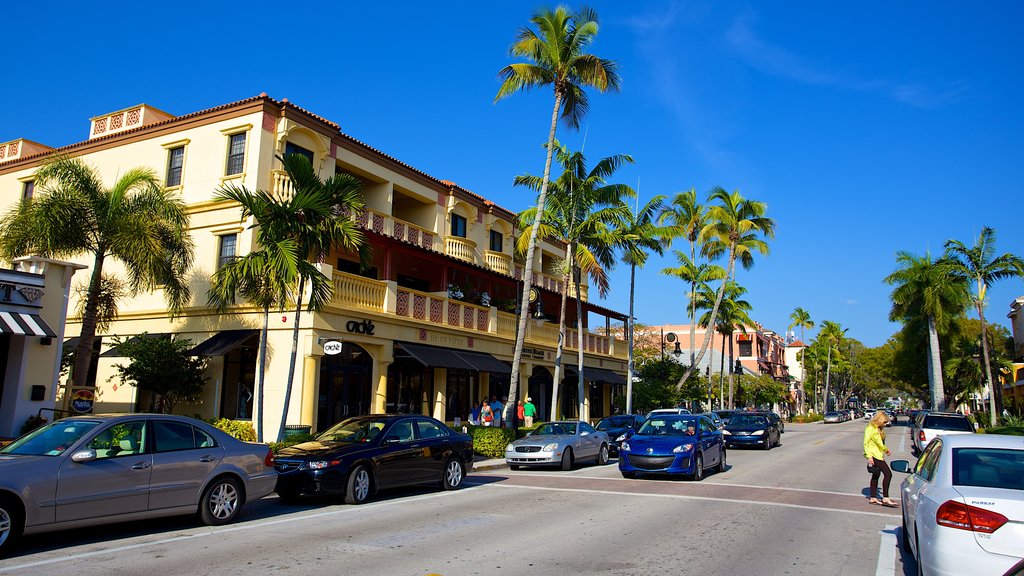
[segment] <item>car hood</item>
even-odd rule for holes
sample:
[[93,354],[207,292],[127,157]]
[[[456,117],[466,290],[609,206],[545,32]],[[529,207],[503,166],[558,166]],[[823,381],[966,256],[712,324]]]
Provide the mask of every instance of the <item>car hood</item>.
[[570,442],[574,440],[576,435],[534,435],[524,438],[518,439],[511,443],[513,445],[538,445],[542,446],[554,442],[561,443]]
[[372,445],[363,443],[323,443],[316,441],[311,441],[284,448],[275,457],[284,459],[291,458],[308,458],[329,456],[342,456],[362,451],[372,447]]
[[627,427],[623,427],[619,428],[614,428],[602,430],[599,430],[599,432],[604,432],[609,438],[614,439],[623,434],[627,432],[630,429]]
[[26,478],[39,473],[44,470],[51,470],[56,471],[64,459],[60,456],[38,456],[18,455],[0,454],[0,478],[10,478],[19,477]]
[[662,436],[634,435],[628,441],[632,452],[644,452],[648,449],[652,449],[656,452],[667,452],[682,444],[692,444],[697,442],[697,436]]
[[732,432],[748,432],[770,428],[770,423],[763,423],[765,424],[751,425],[726,425],[725,430]]

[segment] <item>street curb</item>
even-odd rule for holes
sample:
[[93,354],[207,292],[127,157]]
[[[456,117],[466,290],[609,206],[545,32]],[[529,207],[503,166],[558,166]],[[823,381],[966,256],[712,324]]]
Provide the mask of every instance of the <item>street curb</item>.
[[486,463],[480,462],[482,463],[474,463],[473,472],[485,471],[503,469],[508,469],[508,465],[504,462]]

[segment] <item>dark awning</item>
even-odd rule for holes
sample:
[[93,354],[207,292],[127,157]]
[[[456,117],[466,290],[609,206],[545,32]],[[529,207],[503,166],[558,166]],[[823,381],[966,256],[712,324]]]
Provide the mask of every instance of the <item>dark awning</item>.
[[258,330],[247,329],[249,330],[229,330],[220,332],[194,347],[188,351],[188,355],[195,356],[220,356],[228,353],[244,343],[254,336],[258,335]]
[[397,342],[395,343],[411,357],[426,367],[450,368],[455,369],[474,370],[478,369],[462,358],[453,350],[403,342]]
[[25,336],[56,337],[56,333],[37,315],[28,313],[4,311],[0,313],[0,333],[4,333]]
[[499,360],[491,354],[477,352],[463,351],[461,350],[454,353],[471,365],[477,370],[482,372],[511,374],[511,364]]
[[[100,355],[102,357],[124,357],[120,350],[120,346],[118,345],[110,349]],[[145,336],[150,339],[161,338],[170,339],[171,334],[167,333],[146,333]],[[137,341],[142,335],[136,335],[125,341],[125,343]]]
[[616,385],[622,385],[626,384],[626,377],[610,370],[599,368],[585,367],[585,377],[593,382],[601,382]]
[[74,351],[77,347],[80,341],[80,337],[73,337],[64,341],[62,345],[62,354],[65,354]]

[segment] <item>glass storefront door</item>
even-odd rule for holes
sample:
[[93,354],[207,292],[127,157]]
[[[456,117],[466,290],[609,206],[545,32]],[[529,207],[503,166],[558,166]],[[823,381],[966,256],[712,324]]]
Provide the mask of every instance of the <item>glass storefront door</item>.
[[367,351],[354,343],[344,342],[340,354],[321,357],[318,391],[318,409],[316,431],[323,431],[338,422],[350,417],[371,413],[371,378],[372,358]]

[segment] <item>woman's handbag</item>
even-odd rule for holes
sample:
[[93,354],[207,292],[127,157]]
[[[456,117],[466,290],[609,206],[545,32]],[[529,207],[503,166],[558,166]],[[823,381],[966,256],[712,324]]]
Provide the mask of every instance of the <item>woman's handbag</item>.
[[867,467],[867,471],[872,474],[881,473],[882,471],[881,469],[873,464],[868,464]]

